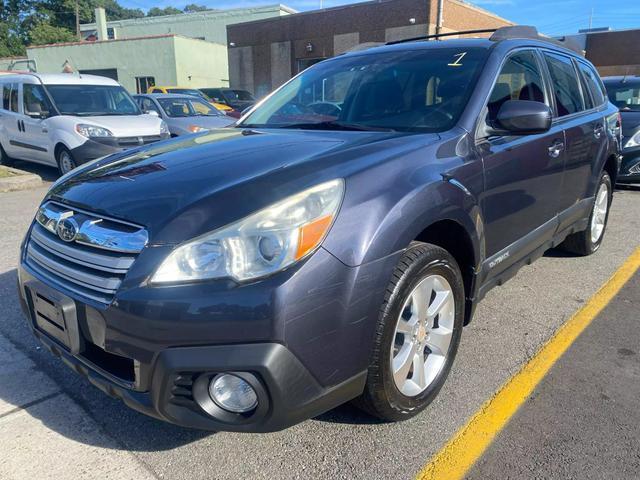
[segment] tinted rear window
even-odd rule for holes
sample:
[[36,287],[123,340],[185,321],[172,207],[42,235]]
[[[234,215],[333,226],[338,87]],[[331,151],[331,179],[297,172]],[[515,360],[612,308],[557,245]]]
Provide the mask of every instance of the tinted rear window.
[[586,91],[589,94],[592,101],[592,106],[601,106],[605,101],[600,80],[593,68],[581,62],[576,62],[580,71]]

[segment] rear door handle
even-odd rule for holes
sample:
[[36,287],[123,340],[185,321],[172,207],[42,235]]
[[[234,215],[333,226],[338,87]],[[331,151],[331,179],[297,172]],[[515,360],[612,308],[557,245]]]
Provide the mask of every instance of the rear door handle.
[[555,158],[559,157],[561,153],[564,149],[564,143],[559,141],[557,141],[552,144],[552,145],[548,147],[549,156],[553,158]]

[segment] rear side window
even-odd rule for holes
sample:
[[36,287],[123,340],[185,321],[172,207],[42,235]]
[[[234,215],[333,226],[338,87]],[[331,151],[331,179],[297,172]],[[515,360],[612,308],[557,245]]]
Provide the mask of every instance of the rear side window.
[[549,69],[552,82],[553,92],[555,98],[558,116],[560,117],[572,114],[584,110],[584,106],[576,71],[569,57],[544,52],[544,56]]
[[577,62],[578,68],[581,74],[586,90],[590,95],[593,102],[593,106],[596,107],[601,105],[605,102],[605,98],[603,92],[599,78],[596,72],[589,66],[581,62]]
[[2,99],[2,105],[3,109],[8,111],[19,112],[18,103],[18,92],[19,84],[15,83],[6,83],[4,85]]
[[500,107],[508,100],[527,100],[545,103],[544,85],[535,53],[532,51],[523,51],[514,54],[507,59],[499,75],[488,102],[488,120],[491,122],[496,119]]
[[4,84],[2,89],[2,108],[5,110],[9,110],[10,104],[10,96],[11,84]]

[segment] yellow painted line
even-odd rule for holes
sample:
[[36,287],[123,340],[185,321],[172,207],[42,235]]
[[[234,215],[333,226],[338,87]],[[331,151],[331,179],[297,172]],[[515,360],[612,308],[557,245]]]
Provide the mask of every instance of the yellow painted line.
[[535,388],[555,363],[622,288],[640,267],[640,247],[634,252],[590,300],[569,319],[541,349],[490,399],[483,404],[466,425],[459,430],[430,461],[417,476],[417,480],[454,480],[461,479],[488,448],[496,436],[500,432],[522,404],[529,398]]

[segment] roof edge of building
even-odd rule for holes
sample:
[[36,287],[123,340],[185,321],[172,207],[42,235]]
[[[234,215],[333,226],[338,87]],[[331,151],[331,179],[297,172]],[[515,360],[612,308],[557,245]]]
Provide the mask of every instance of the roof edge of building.
[[479,6],[471,2],[464,0],[447,0],[449,1],[479,12],[487,16],[492,17],[501,21],[515,25],[515,22],[512,21],[498,15],[497,14]]
[[202,42],[213,45],[217,45],[225,47],[223,44],[186,36],[181,34],[169,33],[167,34],[163,34],[114,39],[91,41],[80,41],[56,43],[41,45],[26,46],[27,50],[54,47],[79,46],[89,46],[99,44],[107,44],[121,42],[131,41],[150,40],[171,37],[185,39],[191,41],[195,41]]
[[[259,6],[227,9],[212,9],[204,11],[183,13],[170,15],[166,15],[151,17],[145,17],[128,19],[112,20],[107,20],[107,26],[111,27],[115,25],[127,25],[134,24],[143,20],[149,20],[153,22],[156,19],[181,18],[183,19],[187,17],[196,16],[204,14],[225,13],[241,11],[258,10],[266,10],[278,8],[290,14],[300,13],[298,11],[284,4],[278,3],[263,5]],[[95,29],[97,28],[97,24],[94,22],[90,23],[84,23],[80,25],[80,30],[85,31]]]

